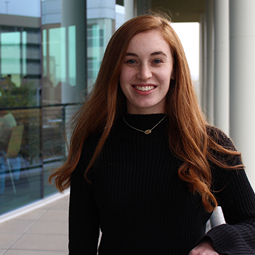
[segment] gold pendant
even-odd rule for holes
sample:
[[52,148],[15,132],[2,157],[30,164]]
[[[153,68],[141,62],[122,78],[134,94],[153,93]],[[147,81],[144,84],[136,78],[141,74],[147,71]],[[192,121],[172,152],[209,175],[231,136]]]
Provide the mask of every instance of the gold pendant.
[[151,129],[149,129],[143,132],[146,134],[150,134],[151,133]]

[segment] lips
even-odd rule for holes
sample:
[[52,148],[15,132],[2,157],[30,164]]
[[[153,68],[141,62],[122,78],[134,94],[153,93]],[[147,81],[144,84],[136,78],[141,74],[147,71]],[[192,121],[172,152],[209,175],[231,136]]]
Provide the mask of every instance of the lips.
[[140,86],[133,86],[134,88],[140,91],[146,92],[149,91],[153,90],[155,87],[156,86],[149,85],[145,86],[144,84],[143,86],[139,85]]

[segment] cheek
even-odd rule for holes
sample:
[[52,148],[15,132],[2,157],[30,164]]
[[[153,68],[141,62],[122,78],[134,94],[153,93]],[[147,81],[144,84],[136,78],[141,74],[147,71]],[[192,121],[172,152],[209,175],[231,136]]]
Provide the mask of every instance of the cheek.
[[119,79],[120,87],[122,90],[123,90],[125,82],[125,80],[123,74],[124,73],[120,73]]
[[121,87],[122,87],[125,82],[126,78],[125,79],[126,73],[125,68],[122,68],[119,76]]
[[120,75],[119,81],[120,85],[120,87],[124,95],[127,96],[127,84],[125,76],[124,76],[122,72]]
[[119,80],[120,78],[120,86],[122,90],[123,90],[127,89],[130,85],[130,84],[132,77],[132,73],[129,69],[125,68],[122,68],[121,72],[120,73]]
[[123,82],[120,81],[120,87],[124,95],[126,96],[126,90],[124,84],[123,86]]
[[168,72],[163,72],[158,76],[160,80],[161,85],[162,83],[165,90],[166,89],[168,90],[170,86],[171,79],[171,75],[169,74],[166,73]]

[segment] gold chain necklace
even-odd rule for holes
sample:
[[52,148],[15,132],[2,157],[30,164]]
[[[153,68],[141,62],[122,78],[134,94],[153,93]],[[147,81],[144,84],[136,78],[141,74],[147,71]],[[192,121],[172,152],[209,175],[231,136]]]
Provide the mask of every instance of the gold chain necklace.
[[166,115],[154,126],[150,129],[148,129],[144,131],[136,128],[132,126],[128,123],[127,122],[124,117],[124,116],[123,114],[123,119],[126,124],[130,127],[135,130],[143,133],[147,135],[147,134],[151,134],[152,130],[158,126],[166,117],[168,115]]

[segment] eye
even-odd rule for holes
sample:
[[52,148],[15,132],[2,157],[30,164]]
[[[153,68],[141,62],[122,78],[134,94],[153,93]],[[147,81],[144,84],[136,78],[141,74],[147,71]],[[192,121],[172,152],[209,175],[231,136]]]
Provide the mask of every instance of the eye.
[[136,62],[136,60],[132,59],[128,59],[128,61],[127,59],[125,63],[130,64],[135,64]]
[[160,59],[155,59],[154,58],[153,63],[158,64],[162,63],[164,62]]

